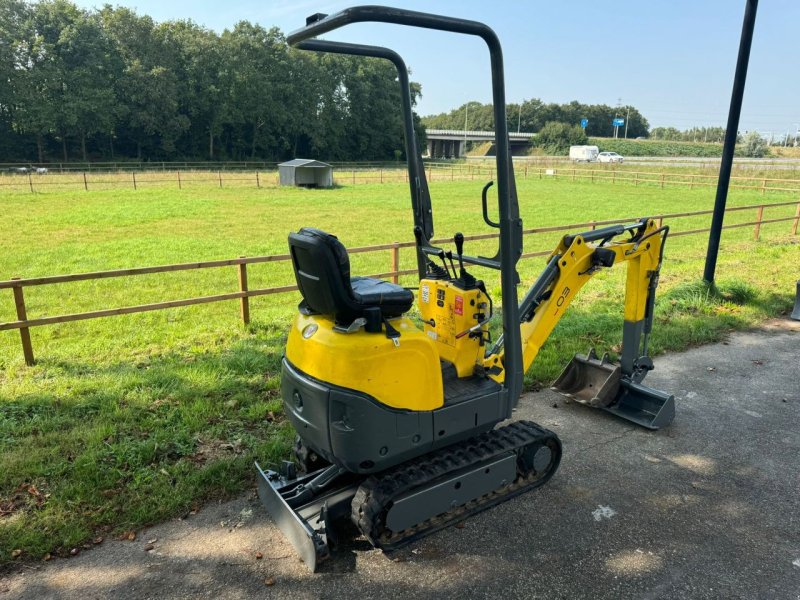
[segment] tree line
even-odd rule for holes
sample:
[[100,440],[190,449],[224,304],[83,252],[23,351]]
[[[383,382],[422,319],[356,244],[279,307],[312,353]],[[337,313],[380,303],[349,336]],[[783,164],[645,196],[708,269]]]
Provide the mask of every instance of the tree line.
[[[635,107],[629,106],[612,107],[604,104],[585,104],[575,101],[563,104],[545,103],[539,99],[534,98],[517,104],[507,104],[507,124],[510,132],[519,131],[537,133],[548,123],[561,123],[571,126],[580,126],[582,119],[589,119],[585,130],[586,136],[601,137],[612,137],[614,133],[613,118],[618,117],[627,119],[627,138],[648,137],[649,123]],[[425,117],[421,120],[427,128],[440,129],[475,130],[492,130],[494,126],[494,117],[492,105],[478,102],[469,102],[449,112]],[[624,126],[618,129],[618,136],[622,138],[626,131]]]
[[[282,32],[244,21],[218,34],[187,19],[158,23],[127,8],[106,6],[99,10],[83,10],[67,0],[46,0],[32,4],[19,0],[0,0],[0,160],[38,161],[119,159],[160,160],[199,158],[215,160],[280,160],[302,155],[326,160],[395,159],[404,154],[400,98],[395,67],[386,61],[300,51],[289,47]],[[412,84],[414,102],[422,89]],[[424,142],[424,131],[417,121],[420,143]]]

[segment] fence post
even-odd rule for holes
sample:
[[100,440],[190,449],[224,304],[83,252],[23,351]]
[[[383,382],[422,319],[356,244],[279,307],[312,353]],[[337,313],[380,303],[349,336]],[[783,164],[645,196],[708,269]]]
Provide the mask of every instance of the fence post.
[[256,169],[256,176],[257,188],[261,189],[260,188],[260,184],[259,173]]
[[639,180],[638,176],[639,174],[637,171],[635,174],[635,182],[634,180],[635,187],[638,186],[638,182]]
[[612,171],[612,184],[615,184],[616,172],[616,171],[614,168]]
[[219,183],[219,187],[222,188],[222,183],[221,170],[218,171]]
[[355,170],[353,170],[352,173],[352,184],[355,185]]
[[765,194],[767,182],[767,178],[763,179],[762,187],[761,191],[763,196]]
[[691,175],[690,178],[690,189],[693,189],[694,181],[694,175]]
[[135,176],[135,172],[132,172],[132,178],[134,190],[138,189],[137,188],[137,186]]
[[380,175],[380,183],[383,184],[383,168],[379,169]]
[[796,235],[797,234],[798,226],[799,222],[800,224],[800,203],[798,203],[792,227],[792,235]]
[[596,230],[596,222],[592,221],[591,224],[591,229],[592,231]]
[[[33,366],[35,362],[30,335],[29,327],[21,327],[19,330],[24,357],[26,365]],[[17,285],[13,287],[13,291],[17,317],[21,321],[27,321],[27,316],[24,298],[23,289],[21,285]],[[19,277],[15,277],[11,280],[19,280]]]
[[760,236],[760,232],[761,224],[763,216],[764,209],[764,205],[760,205],[757,211],[757,217],[754,230],[754,240],[758,241]]
[[576,170],[574,167],[572,170],[572,181],[574,182],[576,178]]
[[179,189],[182,189],[182,185],[181,180],[180,171],[177,172],[177,177],[178,185]]
[[432,177],[432,167],[433,166],[429,167],[429,171],[428,180],[429,182],[433,180]]
[[591,181],[593,184],[594,180],[594,169],[590,169],[591,177]]
[[31,173],[29,172],[28,171],[28,175],[30,190],[32,194],[34,192],[33,188],[32,183]]
[[528,165],[526,161],[525,168],[525,172],[524,177],[527,178],[528,176]]
[[659,217],[657,220],[657,227],[660,228],[663,226],[663,217]]
[[83,175],[83,179],[84,183],[85,191],[88,191],[88,185],[86,176],[86,172],[84,170]]
[[399,269],[399,249],[400,251],[399,242],[394,241],[393,244],[392,249],[391,270],[393,274],[392,277],[392,281],[395,285],[399,283],[399,277],[398,273]]
[[[247,267],[246,263],[239,263],[238,268],[239,292],[248,292]],[[249,296],[244,296],[240,298],[240,311],[242,320],[244,325],[248,325],[250,322]],[[243,255],[239,258],[245,258]]]
[[664,187],[664,183],[665,175],[663,172],[661,175],[661,186],[662,190]]

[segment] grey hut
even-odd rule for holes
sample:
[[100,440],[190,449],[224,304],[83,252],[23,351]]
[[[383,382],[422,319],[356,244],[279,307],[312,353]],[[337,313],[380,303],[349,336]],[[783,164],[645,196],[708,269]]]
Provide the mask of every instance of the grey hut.
[[278,165],[280,185],[285,186],[320,187],[324,188],[333,186],[333,169],[331,165],[319,161],[308,159],[296,159],[282,163]]

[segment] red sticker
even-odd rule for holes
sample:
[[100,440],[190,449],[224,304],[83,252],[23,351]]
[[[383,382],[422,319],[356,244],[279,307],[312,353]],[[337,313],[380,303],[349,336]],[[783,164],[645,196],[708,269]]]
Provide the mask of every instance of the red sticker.
[[455,314],[459,315],[463,315],[463,297],[459,295],[455,296],[455,303],[454,308]]

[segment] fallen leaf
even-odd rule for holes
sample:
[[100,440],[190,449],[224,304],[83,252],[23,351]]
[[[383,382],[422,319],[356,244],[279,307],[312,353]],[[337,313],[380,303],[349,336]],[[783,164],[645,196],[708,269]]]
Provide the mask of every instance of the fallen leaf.
[[158,540],[158,538],[156,537],[154,537],[148,540],[147,541],[148,544],[155,544]]
[[50,553],[46,553],[43,558],[44,561],[49,561],[52,559],[52,555]]
[[22,550],[20,549],[16,549],[11,552],[11,558],[15,559],[19,557],[22,553]]
[[76,547],[77,548],[72,548],[69,553],[72,556],[76,556],[79,554],[80,550]]
[[268,577],[264,580],[264,584],[267,586],[273,586],[275,583],[275,579],[272,577]]
[[154,549],[154,544],[150,543],[148,543],[143,548],[145,552],[148,552]]
[[263,556],[262,552],[259,551],[255,553],[255,557],[258,561],[259,560],[263,558]]
[[133,531],[129,531],[125,533],[123,533],[122,538],[124,540],[130,541],[134,541],[136,538],[136,533]]
[[105,539],[101,536],[97,536],[93,541],[94,544],[96,545],[102,543],[104,540]]
[[455,527],[459,529],[463,529],[465,526],[466,525],[462,522],[460,522],[456,524]]

